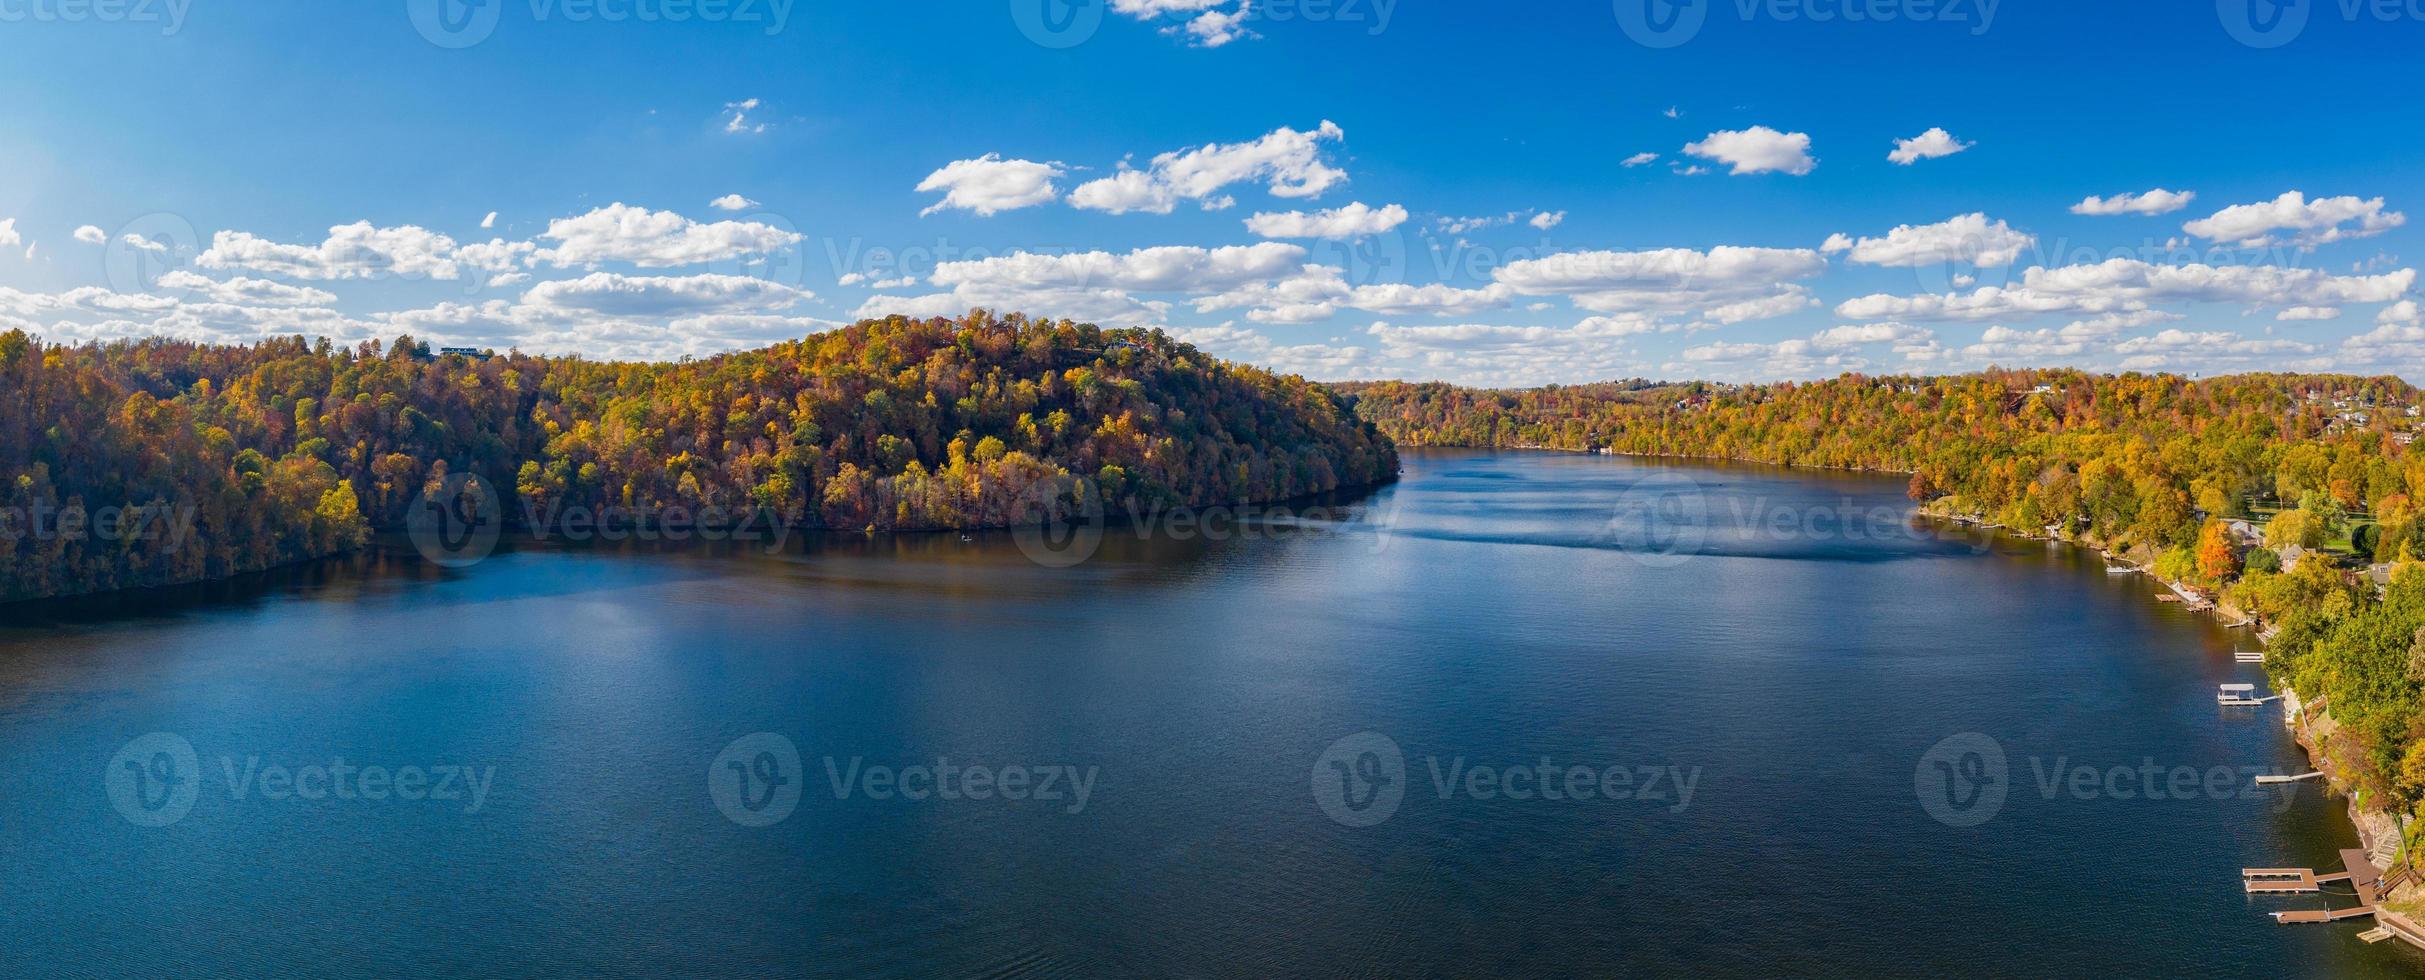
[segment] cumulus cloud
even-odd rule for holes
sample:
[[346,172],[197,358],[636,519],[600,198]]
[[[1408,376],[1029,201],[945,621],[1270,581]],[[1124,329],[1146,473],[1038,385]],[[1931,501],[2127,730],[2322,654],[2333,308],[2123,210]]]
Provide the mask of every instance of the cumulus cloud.
[[1821,251],[1848,250],[1851,262],[1894,267],[1910,267],[1951,262],[1965,262],[1986,268],[2011,264],[2023,250],[2035,245],[2036,237],[2013,229],[2001,220],[1991,220],[1983,213],[1970,213],[1935,224],[1897,226],[1881,239],[1864,237],[1846,244],[1842,235],[1831,237]]
[[1511,262],[1496,270],[1493,278],[1520,293],[1531,295],[1568,295],[1578,307],[1602,313],[1726,311],[1739,318],[1755,318],[1808,305],[1807,291],[1791,282],[1825,270],[1826,260],[1816,250],[1719,246],[1706,251],[1667,249],[1630,252],[1604,251],[1571,252]]
[[605,262],[624,262],[646,268],[663,268],[747,258],[776,252],[799,242],[803,236],[760,222],[726,221],[699,223],[672,211],[654,211],[617,202],[579,216],[552,220],[540,238],[557,242],[557,246],[537,250],[532,257],[559,267],[590,266]]
[[1162,27],[1160,33],[1186,37],[1194,45],[1207,48],[1217,48],[1237,40],[1258,37],[1243,26],[1251,11],[1252,0],[1112,0],[1111,11],[1148,23],[1177,18],[1177,22]]
[[760,202],[737,193],[731,193],[715,199],[709,202],[711,207],[721,210],[730,211],[740,211],[759,206]]
[[367,221],[331,227],[325,240],[315,244],[278,243],[241,231],[218,231],[209,247],[195,259],[202,268],[230,270],[242,269],[307,280],[334,280],[388,278],[453,280],[461,276],[461,264],[456,261],[457,243],[449,236],[416,226],[378,227]]
[[1895,140],[1895,149],[1888,154],[1888,160],[1899,165],[1910,165],[1921,159],[1932,159],[1953,155],[1967,150],[1976,144],[1957,140],[1946,130],[1940,127],[1930,129],[1913,138]]
[[1634,154],[1621,161],[1620,166],[1630,168],[1646,165],[1657,161],[1660,157],[1659,153],[1645,151]]
[[1048,203],[1060,194],[1054,181],[1065,173],[1059,165],[1019,159],[1004,160],[999,154],[988,154],[983,157],[952,162],[926,176],[915,189],[923,193],[943,192],[946,197],[921,212],[921,217],[946,209],[968,210],[982,216]]
[[327,291],[254,278],[236,277],[225,280],[214,280],[187,270],[178,269],[165,272],[156,279],[155,288],[198,294],[218,303],[245,306],[328,306],[337,302],[337,297]]
[[535,307],[592,312],[621,317],[691,315],[779,310],[792,306],[811,297],[811,293],[759,278],[716,274],[675,277],[642,277],[608,273],[593,273],[577,279],[546,281],[531,287],[522,300]]
[[1702,140],[1684,145],[1684,153],[1729,165],[1734,175],[1780,172],[1796,175],[1806,175],[1816,166],[1817,160],[1810,155],[1811,139],[1807,133],[1786,133],[1764,126],[1753,126],[1746,130],[1713,132]]
[[2261,247],[2280,244],[2310,246],[2377,235],[2406,223],[2404,213],[2384,211],[2384,198],[2363,199],[2348,195],[2310,201],[2299,191],[2291,190],[2271,201],[2227,207],[2207,217],[2185,223],[2182,230],[2208,240],[2236,243],[2244,247]]
[[1309,133],[1283,127],[1251,142],[1213,145],[1156,155],[1146,169],[1133,169],[1124,164],[1116,174],[1081,184],[1068,196],[1068,203],[1078,208],[1122,214],[1134,211],[1168,214],[1183,200],[1225,207],[1222,189],[1241,183],[1263,183],[1271,195],[1287,198],[1312,198],[1347,180],[1347,173],[1323,161],[1321,143],[1343,140],[1343,129],[1326,120]]
[[98,227],[91,225],[84,225],[79,227],[73,232],[73,236],[76,241],[96,245],[105,245],[108,240],[107,233]]
[[2025,270],[2020,285],[1981,287],[1972,292],[1903,296],[1872,294],[1839,304],[1837,314],[1852,319],[1974,320],[2042,314],[2091,314],[2141,311],[2158,302],[2238,303],[2256,307],[2329,306],[2345,303],[2393,302],[2415,284],[2416,270],[2410,269],[2370,276],[2335,276],[2315,269],[2262,266],[2159,265],[2139,260],[2118,258],[2099,263]]
[[1266,238],[1296,238],[1345,239],[1387,232],[1404,223],[1410,215],[1403,206],[1392,204],[1376,209],[1357,201],[1341,208],[1312,212],[1298,211],[1256,214],[1245,221],[1248,231]]
[[2140,194],[2120,193],[2109,197],[2089,196],[2069,208],[2072,213],[2082,215],[2108,216],[2124,214],[2159,215],[2184,209],[2196,196],[2195,192],[2173,192],[2160,187]]
[[1564,221],[1569,212],[1563,211],[1544,211],[1534,215],[1528,222],[1534,228],[1546,231],[1555,227]]

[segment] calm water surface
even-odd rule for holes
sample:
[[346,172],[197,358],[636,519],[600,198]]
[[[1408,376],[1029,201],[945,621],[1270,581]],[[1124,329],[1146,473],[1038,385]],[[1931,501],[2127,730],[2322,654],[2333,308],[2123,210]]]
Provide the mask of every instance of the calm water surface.
[[[2064,548],[1912,527],[1896,481],[1528,453],[1410,453],[1405,481],[1337,514],[1222,540],[1112,529],[1090,562],[1041,568],[1007,536],[836,539],[787,548],[520,545],[467,569],[436,569],[401,549],[311,570],[162,597],[8,608],[0,627],[0,975],[13,977],[594,976],[2005,976],[2083,975],[2402,976],[2425,970],[2415,950],[2356,942],[2356,926],[2281,928],[2262,913],[2315,902],[2242,895],[2238,867],[2327,863],[2355,834],[2314,787],[2244,799],[2093,799],[2040,792],[2039,776],[2081,766],[2301,767],[2273,708],[2218,710],[2215,684],[2260,678],[2230,660],[2237,637]],[[832,787],[856,767],[1067,767],[1090,775],[1087,799],[884,799]],[[347,764],[491,771],[483,800],[270,799],[247,771]],[[1925,752],[1967,731],[1994,738],[2008,757],[2005,803],[1979,827],[1948,827],[1920,805]],[[727,745],[763,731],[797,746],[796,809],[766,828],[730,820],[709,793]],[[105,788],[121,747],[159,731],[195,748],[192,808],[167,826],[138,826]],[[1617,772],[1661,800],[1481,797],[1473,774],[1541,766]],[[1339,760],[1351,799],[1394,785],[1396,810],[1324,808]],[[1402,768],[1358,768],[1376,736],[1398,747]]]

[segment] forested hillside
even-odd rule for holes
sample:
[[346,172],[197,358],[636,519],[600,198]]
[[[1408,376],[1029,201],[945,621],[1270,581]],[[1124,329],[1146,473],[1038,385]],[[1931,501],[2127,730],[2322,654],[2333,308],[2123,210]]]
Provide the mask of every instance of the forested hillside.
[[2306,697],[2325,696],[2339,732],[2330,748],[2340,770],[2372,806],[2412,812],[2425,796],[2425,577],[2409,572],[2424,555],[2425,454],[2410,452],[2421,420],[2419,391],[2397,378],[2257,374],[2198,380],[2166,375],[2103,376],[2067,371],[1995,371],[1939,378],[1846,376],[1828,381],[1745,386],[1635,382],[1509,391],[1392,382],[1340,385],[1360,414],[1403,445],[1519,446],[1729,459],[1908,473],[1911,495],[1929,511],[2100,546],[2277,626],[2267,668]]
[[1162,334],[976,314],[961,320],[876,320],[764,349],[672,364],[606,363],[568,357],[438,355],[412,338],[343,348],[296,338],[234,348],[160,340],[80,346],[47,346],[19,331],[0,335],[0,531],[0,600],[203,580],[344,551],[401,522],[415,497],[465,473],[492,485],[516,515],[584,508],[723,508],[814,527],[912,529],[1000,526],[1021,516],[1017,497],[1042,482],[1072,476],[1112,500],[1171,507],[1270,501],[1395,478],[1395,450],[1329,392],[1300,379],[1218,361]]

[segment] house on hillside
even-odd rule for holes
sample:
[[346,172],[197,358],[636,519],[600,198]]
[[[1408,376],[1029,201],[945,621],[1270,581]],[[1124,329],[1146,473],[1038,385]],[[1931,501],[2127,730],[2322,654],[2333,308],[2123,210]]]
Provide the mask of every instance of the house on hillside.
[[2246,546],[2263,546],[2263,529],[2252,521],[2237,519],[2233,519],[2225,522],[2226,531],[2236,543]]

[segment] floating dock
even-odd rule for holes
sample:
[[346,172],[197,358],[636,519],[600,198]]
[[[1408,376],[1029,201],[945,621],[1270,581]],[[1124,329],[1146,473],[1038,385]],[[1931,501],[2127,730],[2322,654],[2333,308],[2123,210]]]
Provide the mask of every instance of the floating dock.
[[2271,695],[2263,697],[2252,696],[2255,689],[2254,684],[2220,684],[2217,699],[2219,704],[2229,706],[2257,706],[2279,699],[2281,695]]
[[2325,774],[2320,771],[2313,771],[2296,775],[2260,775],[2255,778],[2254,782],[2260,785],[2270,785],[2290,783],[2321,777]]
[[2353,907],[2286,911],[2270,913],[2277,922],[2285,924],[2324,923],[2374,915],[2380,903],[2381,874],[2363,849],[2343,849],[2339,851],[2344,871],[2319,876],[2306,869],[2243,869],[2243,879],[2249,892],[2260,894],[2303,893],[2320,892],[2322,883],[2348,882],[2358,902]]
[[2235,661],[2242,663],[2264,663],[2266,659],[2265,653],[2261,651],[2236,651],[2234,655]]

